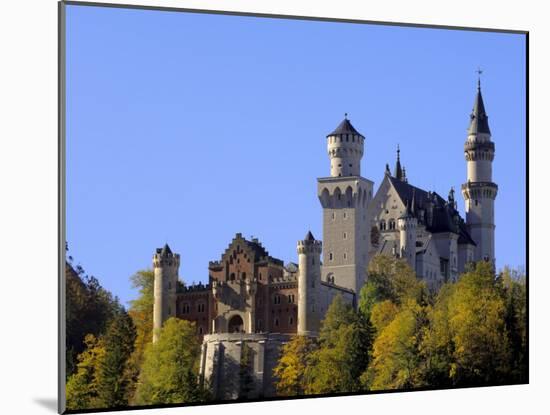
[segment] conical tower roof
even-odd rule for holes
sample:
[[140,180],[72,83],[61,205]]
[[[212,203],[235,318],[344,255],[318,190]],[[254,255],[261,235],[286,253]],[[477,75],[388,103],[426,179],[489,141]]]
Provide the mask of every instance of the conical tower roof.
[[478,87],[476,96],[472,112],[470,116],[470,124],[468,130],[468,134],[476,134],[480,133],[491,134],[488,122],[488,116],[487,116],[481,92],[480,82],[478,79]]
[[312,233],[310,232],[312,231],[308,231],[308,232],[305,237],[305,240],[308,241],[314,241],[315,239]]
[[332,136],[348,134],[352,134],[356,135],[363,136],[362,134],[358,132],[347,117],[347,113],[344,120],[338,125],[334,131],[327,135],[327,137]]
[[171,256],[173,254],[170,248],[167,243],[166,243],[162,249],[160,253],[162,257]]

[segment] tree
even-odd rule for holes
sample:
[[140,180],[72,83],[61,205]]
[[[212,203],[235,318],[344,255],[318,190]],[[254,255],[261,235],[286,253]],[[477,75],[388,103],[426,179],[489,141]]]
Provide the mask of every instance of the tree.
[[195,323],[170,317],[164,324],[160,332],[158,341],[147,345],[145,350],[143,362],[136,394],[136,403],[141,405],[154,404],[201,402],[207,399],[207,394],[200,386],[198,380],[198,370],[200,354],[200,345],[196,332]]
[[140,289],[138,298],[130,302],[130,307],[128,312],[132,320],[136,330],[136,336],[134,350],[130,358],[128,366],[128,375],[132,381],[128,390],[128,394],[127,398],[130,403],[133,403],[135,392],[135,386],[137,383],[141,366],[143,361],[144,352],[147,345],[152,342],[153,320],[154,292],[154,274],[152,270],[140,270],[131,276],[132,287]]
[[505,306],[505,323],[509,339],[510,347],[510,370],[504,382],[511,383],[523,383],[527,381],[528,370],[527,349],[527,300],[526,279],[523,272],[513,270],[506,266],[497,279],[497,284],[500,289]]
[[500,384],[506,379],[511,368],[511,358],[509,336],[505,319],[506,315],[506,308],[499,285],[496,279],[492,264],[481,260],[468,272],[462,275],[456,284],[449,285],[440,291],[433,309],[429,315],[430,322],[422,348],[427,361],[426,365],[427,371],[426,378],[431,383],[437,382],[457,386],[474,386]]
[[66,396],[67,408],[73,410],[93,408],[98,408],[102,406],[98,399],[98,367],[103,360],[105,355],[105,349],[103,341],[91,334],[85,336],[85,349],[82,353],[78,355],[76,372],[70,376],[66,384]]
[[136,332],[132,320],[126,311],[121,308],[111,323],[104,337],[103,342],[105,349],[105,353],[104,357],[99,364],[98,376],[99,380],[97,385],[98,397],[103,407],[110,408],[124,406],[128,405],[128,398],[127,391],[132,382],[128,373],[128,361],[134,349],[134,344],[136,337]]
[[[378,335],[373,345],[372,360],[368,370],[364,372],[361,379],[364,385],[371,390],[404,389],[422,386],[421,356],[419,352],[419,347],[421,340],[422,327],[427,323],[424,310],[414,299],[409,299],[400,309],[395,316],[388,324],[385,320],[378,328]],[[392,314],[396,312],[396,307],[390,307]],[[379,305],[388,304],[384,302]]]
[[361,390],[360,376],[368,365],[372,333],[370,323],[349,304],[345,303],[341,296],[337,295],[330,306],[323,321],[319,339],[319,348],[312,353],[310,363],[306,371],[307,386],[306,393],[320,394],[325,393],[352,392]]
[[84,269],[79,265],[75,267],[67,261],[65,265],[66,299],[66,372],[67,380],[77,369],[77,356],[83,352],[86,347],[85,338],[88,333],[98,337],[106,331],[110,321],[120,307],[116,298],[101,286],[95,277],[86,275]]
[[369,263],[368,272],[367,283],[361,288],[359,296],[359,309],[365,316],[369,317],[373,307],[376,303],[388,300],[397,305],[405,302],[409,299],[413,299],[420,304],[426,303],[427,292],[424,282],[417,279],[415,272],[404,260],[394,258],[384,255],[375,255]]
[[317,344],[315,340],[309,337],[296,335],[292,337],[291,341],[283,345],[278,363],[274,370],[274,375],[276,379],[275,384],[278,396],[289,396],[304,395],[307,388],[306,375],[306,371],[310,364],[311,355],[317,348]]
[[422,328],[426,323],[426,315],[427,291],[424,283],[418,280],[414,271],[405,261],[382,255],[373,257],[369,265],[367,283],[362,287],[359,297],[359,311],[372,325],[375,334],[370,365],[360,376],[363,387],[375,390],[412,387],[420,385],[422,376],[418,369],[421,364],[419,349],[422,336]]

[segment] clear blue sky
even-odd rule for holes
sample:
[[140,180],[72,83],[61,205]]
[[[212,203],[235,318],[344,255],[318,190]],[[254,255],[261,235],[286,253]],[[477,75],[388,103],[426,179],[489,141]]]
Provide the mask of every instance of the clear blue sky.
[[[129,277],[137,270],[150,267],[153,251],[167,242],[181,257],[180,277],[187,283],[208,280],[208,261],[218,259],[236,232],[257,236],[272,255],[287,261],[297,261],[296,244],[310,228],[316,237],[322,238],[321,208],[316,195],[316,178],[330,175],[325,137],[348,113],[353,124],[367,139],[361,174],[375,182],[375,190],[383,177],[385,162],[393,166],[397,142],[410,183],[446,196],[451,186],[458,190],[467,177],[463,146],[475,92],[477,66],[483,67],[482,89],[496,148],[493,176],[500,189],[496,202],[496,265],[525,266],[525,139],[525,50],[524,35],[181,13],[77,6],[67,6],[67,237],[71,256],[125,303],[137,295],[130,287]],[[460,212],[465,207],[458,191]]]

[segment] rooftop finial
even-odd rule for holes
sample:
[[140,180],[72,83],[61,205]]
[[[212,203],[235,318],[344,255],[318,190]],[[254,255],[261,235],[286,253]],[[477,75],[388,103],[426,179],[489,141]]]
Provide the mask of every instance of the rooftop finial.
[[395,176],[398,180],[402,180],[403,178],[403,174],[401,165],[400,160],[400,152],[399,143],[397,146],[397,158],[396,162],[395,171],[394,178]]
[[348,114],[346,111],[345,116],[346,121],[348,118]]
[[479,66],[477,70],[476,71],[476,72],[478,75],[478,90],[480,90],[480,81],[481,75],[483,72],[483,71]]

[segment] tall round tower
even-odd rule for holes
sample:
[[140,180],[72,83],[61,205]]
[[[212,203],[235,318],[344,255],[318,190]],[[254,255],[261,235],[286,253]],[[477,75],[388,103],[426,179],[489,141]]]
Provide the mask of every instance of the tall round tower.
[[158,248],[153,257],[154,279],[154,301],[153,324],[153,342],[157,342],[160,329],[167,319],[176,315],[176,291],[180,258],[179,254],[173,254],[167,243],[163,248]]
[[400,256],[405,259],[412,269],[416,271],[416,242],[417,224],[417,220],[411,212],[408,205],[404,213],[398,220],[398,226],[400,233]]
[[476,243],[474,261],[485,260],[495,262],[494,235],[495,231],[494,210],[494,201],[497,195],[498,187],[492,180],[492,167],[495,151],[495,146],[491,139],[491,134],[482,96],[479,78],[478,81],[478,88],[470,120],[467,139],[464,148],[465,158],[467,162],[467,183],[462,185],[462,193],[465,200],[466,224],[471,236]]
[[352,176],[360,176],[360,164],[364,149],[364,137],[352,126],[345,113],[345,118],[331,134],[327,135],[327,143],[328,153],[331,164],[331,177]]
[[322,243],[314,238],[311,232],[308,232],[304,240],[298,241],[297,249],[299,258],[298,293],[298,322],[297,333],[300,335],[316,335],[319,330],[320,317],[319,302],[319,294],[321,280],[320,257],[322,247]]

